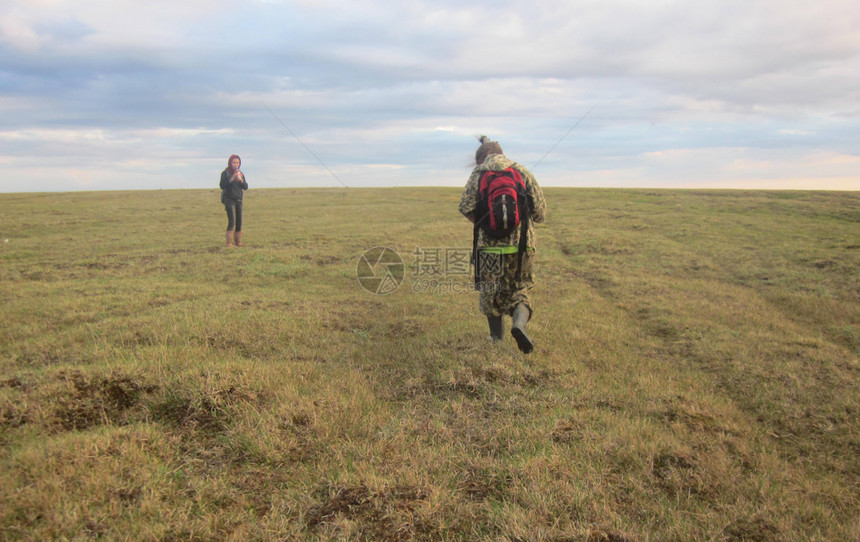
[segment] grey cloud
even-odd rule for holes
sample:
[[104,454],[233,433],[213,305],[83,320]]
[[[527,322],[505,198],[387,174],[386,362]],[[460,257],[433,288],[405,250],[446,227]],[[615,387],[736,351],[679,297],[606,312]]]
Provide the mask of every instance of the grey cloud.
[[[41,48],[25,51],[10,41],[0,42],[0,89],[10,105],[27,99],[27,107],[6,110],[5,130],[41,128],[102,128],[118,140],[107,143],[79,142],[74,150],[97,161],[113,152],[129,153],[143,145],[129,133],[146,128],[207,129],[196,136],[183,132],[147,143],[146,156],[178,159],[177,149],[196,157],[219,156],[229,147],[254,148],[284,161],[314,163],[263,107],[268,106],[329,162],[338,166],[363,163],[428,164],[459,160],[472,152],[475,133],[494,129],[519,160],[537,160],[592,105],[599,104],[593,115],[540,166],[609,169],[620,164],[633,168],[642,155],[666,149],[711,148],[789,149],[794,155],[823,147],[851,154],[857,126],[857,60],[860,50],[852,29],[860,25],[860,8],[839,0],[810,5],[761,0],[752,2],[665,2],[654,5],[626,2],[462,2],[262,3],[225,3],[223,13],[201,12],[198,18],[188,7],[165,41],[140,32],[132,36],[106,35],[105,22],[63,13],[33,25],[41,39]],[[32,141],[14,153],[62,153],[61,143]],[[456,131],[434,130],[436,126],[456,126]]]

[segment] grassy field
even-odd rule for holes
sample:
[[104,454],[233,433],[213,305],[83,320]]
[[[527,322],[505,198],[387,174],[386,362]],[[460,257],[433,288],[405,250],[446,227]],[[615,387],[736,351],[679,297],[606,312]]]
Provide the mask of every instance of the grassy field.
[[[245,248],[222,248],[225,218],[217,190],[0,195],[0,297],[0,540],[330,540],[705,541],[860,540],[860,192],[676,191],[547,188],[548,220],[539,227],[535,316],[529,329],[537,351],[524,357],[509,336],[501,346],[492,345],[460,258],[471,245],[471,227],[456,211],[460,189],[251,189],[246,196]],[[385,296],[366,291],[356,277],[361,254],[379,245],[400,254],[406,268],[399,289]],[[429,275],[439,257],[451,265],[439,277]]]

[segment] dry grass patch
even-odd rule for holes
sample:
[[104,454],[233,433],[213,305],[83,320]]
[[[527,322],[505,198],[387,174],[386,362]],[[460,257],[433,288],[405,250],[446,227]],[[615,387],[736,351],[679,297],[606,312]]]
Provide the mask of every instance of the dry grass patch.
[[[538,230],[538,283],[530,332],[538,348],[530,357],[521,355],[510,338],[493,346],[473,293],[420,291],[410,264],[416,248],[468,248],[472,232],[456,211],[459,189],[249,191],[246,248],[225,251],[217,190],[1,196],[9,240],[0,251],[0,291],[4,304],[0,340],[0,534],[3,540],[89,539],[192,540],[507,540],[511,541],[786,540],[851,540],[860,538],[860,434],[856,385],[860,361],[860,251],[857,244],[857,193],[546,189],[551,212]],[[408,272],[399,290],[381,297],[362,290],[355,276],[358,256],[373,246],[388,246],[402,255]],[[154,212],[178,235],[165,235],[150,222]]]

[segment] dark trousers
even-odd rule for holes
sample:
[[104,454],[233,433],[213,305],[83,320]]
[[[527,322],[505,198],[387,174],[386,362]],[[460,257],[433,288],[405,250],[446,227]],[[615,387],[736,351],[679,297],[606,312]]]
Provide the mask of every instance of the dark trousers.
[[225,208],[228,218],[227,231],[233,231],[240,232],[242,229],[242,212],[243,202],[240,200],[234,200],[227,198],[225,200]]

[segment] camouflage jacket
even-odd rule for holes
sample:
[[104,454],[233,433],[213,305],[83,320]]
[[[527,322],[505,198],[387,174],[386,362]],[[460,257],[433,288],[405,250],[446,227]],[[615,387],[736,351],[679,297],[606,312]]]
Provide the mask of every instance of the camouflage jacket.
[[[519,171],[525,183],[531,209],[531,215],[528,224],[528,235],[527,242],[529,249],[535,250],[536,245],[534,231],[534,224],[543,222],[545,216],[546,204],[543,192],[532,174],[524,167],[508,159],[502,154],[492,154],[487,157],[484,162],[473,170],[464,189],[459,206],[459,211],[468,218],[473,218],[477,204],[480,178],[487,170],[499,171],[512,167]],[[479,229],[478,247],[495,246],[518,246],[521,226],[518,226],[507,239],[495,239],[488,236]]]

